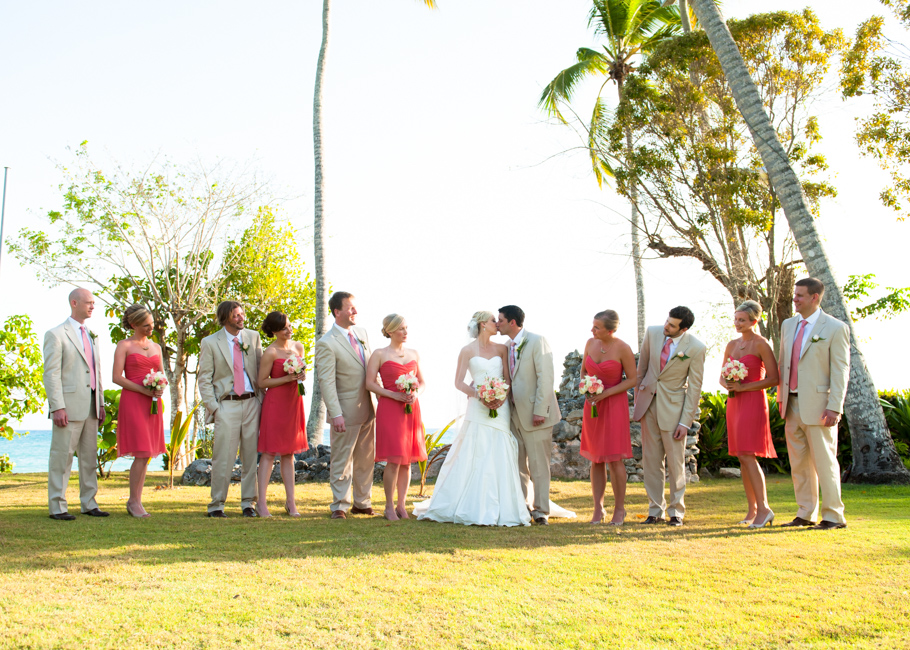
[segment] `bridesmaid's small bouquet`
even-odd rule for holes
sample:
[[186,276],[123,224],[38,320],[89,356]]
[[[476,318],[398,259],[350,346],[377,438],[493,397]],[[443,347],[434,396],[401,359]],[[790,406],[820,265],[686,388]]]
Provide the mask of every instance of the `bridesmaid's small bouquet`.
[[[143,386],[147,387],[154,391],[162,390],[169,384],[166,375],[161,371],[150,371],[143,380]],[[151,415],[158,414],[158,399],[153,397],[150,411]]]
[[[579,386],[579,393],[585,396],[589,394],[593,395],[603,393],[604,387],[602,380],[595,376],[585,375],[581,380]],[[595,403],[591,402],[591,417],[596,418],[599,414]]]
[[[493,377],[489,377],[488,379],[477,386],[476,389],[478,397],[485,403],[500,401],[505,399],[508,394],[509,386],[501,379]],[[489,408],[489,417],[495,418],[499,415],[497,409]]]
[[[290,375],[295,375],[300,373],[307,369],[307,365],[303,358],[298,356],[292,356],[284,361],[283,366],[283,370]],[[302,380],[297,380],[298,395],[305,395],[305,390]]]
[[[409,393],[413,393],[417,391],[419,387],[419,382],[416,376],[416,371],[412,371],[398,377],[395,383],[400,392]],[[405,413],[409,414],[413,412],[412,405],[408,402],[405,406]]]
[[[727,381],[740,382],[746,379],[748,375],[748,368],[740,361],[729,358],[722,368],[722,377]],[[731,391],[727,393],[729,398],[731,399],[735,397],[735,392]]]

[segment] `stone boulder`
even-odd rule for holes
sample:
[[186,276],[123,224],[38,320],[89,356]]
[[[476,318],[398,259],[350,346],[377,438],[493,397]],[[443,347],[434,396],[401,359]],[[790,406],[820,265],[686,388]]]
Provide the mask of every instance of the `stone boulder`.
[[741,478],[741,470],[738,468],[719,468],[719,478],[733,478],[737,479]]
[[550,468],[552,478],[575,479],[588,479],[590,471],[590,461],[580,455],[580,439],[566,442],[554,442],[552,452]]

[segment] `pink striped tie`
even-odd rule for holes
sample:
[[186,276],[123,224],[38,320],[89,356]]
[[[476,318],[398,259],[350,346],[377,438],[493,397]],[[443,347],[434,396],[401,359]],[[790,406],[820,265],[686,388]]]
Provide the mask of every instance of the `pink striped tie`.
[[243,367],[242,352],[238,338],[234,338],[234,342],[232,359],[233,363],[233,389],[236,395],[240,396],[245,393],[245,384],[243,374]]
[[802,347],[802,343],[804,328],[808,324],[807,320],[802,320],[799,326],[794,339],[791,356],[789,387],[790,392],[795,392],[798,387],[798,366]]
[[516,343],[513,341],[510,346],[509,355],[509,359],[510,375],[513,375],[514,373],[516,362]]
[[667,338],[662,350],[660,358],[660,370],[663,371],[669,359],[670,347],[672,343],[672,338]]
[[90,343],[85,326],[84,325],[80,327],[81,331],[84,350],[88,361],[90,378],[90,384],[91,390],[96,390],[96,377],[95,373],[93,349]]
[[357,339],[354,337],[353,333],[349,332],[349,336],[350,342],[353,347],[357,352],[360,358],[363,365],[365,365],[365,360],[363,351],[358,343]]

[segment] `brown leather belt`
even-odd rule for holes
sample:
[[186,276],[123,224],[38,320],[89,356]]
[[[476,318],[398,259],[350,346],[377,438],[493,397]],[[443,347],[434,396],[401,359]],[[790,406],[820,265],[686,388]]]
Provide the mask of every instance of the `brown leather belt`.
[[242,395],[226,395],[221,399],[232,401],[240,401],[252,398],[255,395],[252,393],[245,393]]

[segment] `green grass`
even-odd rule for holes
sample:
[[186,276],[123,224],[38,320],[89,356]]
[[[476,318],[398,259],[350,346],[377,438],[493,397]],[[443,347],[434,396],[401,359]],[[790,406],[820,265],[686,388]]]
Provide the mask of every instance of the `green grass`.
[[[688,488],[686,526],[680,529],[641,526],[647,503],[641,484],[630,485],[629,522],[621,531],[583,523],[592,514],[587,482],[554,481],[553,500],[579,513],[579,521],[553,520],[548,528],[491,529],[412,521],[390,523],[377,516],[336,521],[328,519],[328,484],[297,486],[302,519],[247,520],[238,515],[239,488],[232,486],[227,521],[204,518],[208,489],[184,487],[170,491],[147,490],[148,521],[125,516],[126,480],[122,474],[101,483],[99,503],[112,517],[61,522],[47,518],[45,476],[6,474],[0,482],[0,647],[93,648],[201,648],[234,647],[291,648],[477,648],[481,647],[746,648],[907,648],[910,644],[910,488],[844,486],[849,528],[828,532],[774,528],[756,532],[733,525],[745,511],[741,485],[733,480],[710,480]],[[769,481],[771,504],[782,524],[796,514],[791,483],[784,477]],[[280,511],[281,487],[270,487],[273,514]],[[72,509],[79,510],[75,478],[68,493]],[[381,488],[374,487],[374,506],[383,506]],[[149,476],[149,486],[166,480],[161,473]]]

